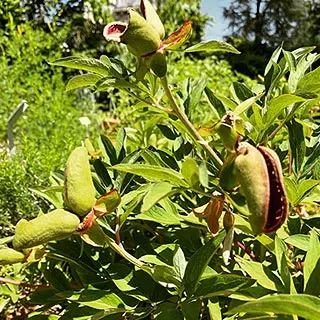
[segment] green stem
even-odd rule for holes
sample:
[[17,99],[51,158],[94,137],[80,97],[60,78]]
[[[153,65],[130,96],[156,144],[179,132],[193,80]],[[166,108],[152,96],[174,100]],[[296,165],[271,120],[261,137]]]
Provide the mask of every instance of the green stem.
[[122,247],[121,247],[118,245],[116,243],[113,239],[106,235],[105,236],[105,242],[117,253],[130,262],[139,268],[141,268],[145,266],[145,264],[133,256],[129,253]]
[[179,119],[184,125],[188,131],[195,141],[197,141],[201,146],[209,155],[218,167],[221,167],[223,163],[222,161],[217,154],[210,146],[207,141],[204,140],[199,133],[195,128],[186,115],[179,107],[175,100],[169,87],[167,78],[166,76],[162,78],[161,79],[161,83],[163,87],[169,101],[171,107]]
[[14,237],[15,236],[10,236],[8,237],[7,237],[0,239],[0,245],[4,245],[12,242],[12,241]]
[[282,122],[277,126],[274,130],[264,141],[265,144],[267,141],[271,141],[284,126],[288,121],[290,121],[295,113],[304,103],[297,103],[292,109]]

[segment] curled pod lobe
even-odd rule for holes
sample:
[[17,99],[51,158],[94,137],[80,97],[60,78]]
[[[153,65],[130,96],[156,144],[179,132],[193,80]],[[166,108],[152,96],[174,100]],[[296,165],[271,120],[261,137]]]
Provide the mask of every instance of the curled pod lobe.
[[276,153],[272,150],[263,146],[259,146],[258,149],[261,153],[265,159],[269,174],[270,193],[269,198],[269,204],[266,223],[264,227],[264,233],[272,232],[276,230],[283,224],[287,217],[289,212],[289,205],[284,184],[283,179],[281,165],[280,161]]

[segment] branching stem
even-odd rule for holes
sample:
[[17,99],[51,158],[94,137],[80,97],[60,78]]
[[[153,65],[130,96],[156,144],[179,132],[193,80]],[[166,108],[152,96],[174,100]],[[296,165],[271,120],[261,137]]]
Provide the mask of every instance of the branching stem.
[[195,128],[186,115],[179,107],[175,100],[169,87],[167,78],[166,76],[162,78],[161,79],[161,83],[163,87],[169,101],[171,107],[175,114],[184,125],[194,140],[198,142],[201,146],[209,155],[218,167],[221,167],[223,163],[222,161],[217,154],[210,146],[207,141],[206,142]]

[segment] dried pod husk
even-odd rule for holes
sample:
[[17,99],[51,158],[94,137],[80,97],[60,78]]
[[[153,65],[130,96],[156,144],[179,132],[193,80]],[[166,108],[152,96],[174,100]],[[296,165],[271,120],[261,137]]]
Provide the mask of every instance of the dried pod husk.
[[72,151],[68,159],[66,166],[64,178],[64,204],[66,208],[75,213],[81,216],[86,215],[91,209],[94,205],[96,200],[95,197],[96,192],[95,188],[93,184],[87,150],[85,147],[78,147]]
[[7,265],[17,263],[25,262],[26,260],[25,254],[21,252],[11,248],[2,248],[4,249],[0,249],[0,265]]
[[223,225],[226,230],[228,230],[233,227],[235,220],[234,216],[230,211],[226,211],[224,215],[223,221]]
[[273,232],[279,228],[286,218],[288,213],[288,204],[285,192],[281,170],[280,162],[276,154],[270,149],[262,147],[256,148],[248,143],[242,142],[239,146],[237,151],[238,155],[235,160],[235,164],[240,184],[247,202],[248,208],[251,214],[249,219],[253,232],[256,234]]
[[205,210],[204,209],[204,214],[207,218],[207,222],[209,230],[214,234],[217,234],[219,231],[219,219],[222,213],[224,203],[224,199],[223,198],[218,196],[214,196],[209,202]]
[[44,244],[50,241],[59,240],[69,237],[76,231],[80,222],[79,218],[73,213],[61,209],[57,209],[49,213],[41,215],[36,218],[29,221],[23,219],[18,222],[16,226],[15,235],[13,241],[13,245],[16,250],[31,248]]

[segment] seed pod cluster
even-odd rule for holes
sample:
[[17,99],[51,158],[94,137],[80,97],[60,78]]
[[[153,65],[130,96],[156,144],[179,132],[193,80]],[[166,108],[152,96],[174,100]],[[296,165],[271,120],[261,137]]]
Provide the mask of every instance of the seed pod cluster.
[[86,215],[91,209],[94,205],[96,200],[95,197],[95,188],[93,184],[87,150],[85,147],[78,147],[72,151],[69,157],[66,165],[64,183],[64,203],[65,207],[80,216]]
[[20,220],[17,224],[15,234],[13,241],[13,245],[16,250],[20,250],[37,246],[49,242],[49,241],[60,240],[70,236],[76,231],[80,222],[79,218],[74,214],[62,209],[58,209],[28,221],[24,219]]
[[268,148],[260,146],[257,148],[247,143],[241,142],[237,150],[237,156],[234,163],[241,188],[246,199],[249,210],[251,214],[249,218],[250,223],[255,234],[266,233],[276,231],[284,222],[288,214],[288,202],[283,181],[281,166],[278,156],[275,152]]

